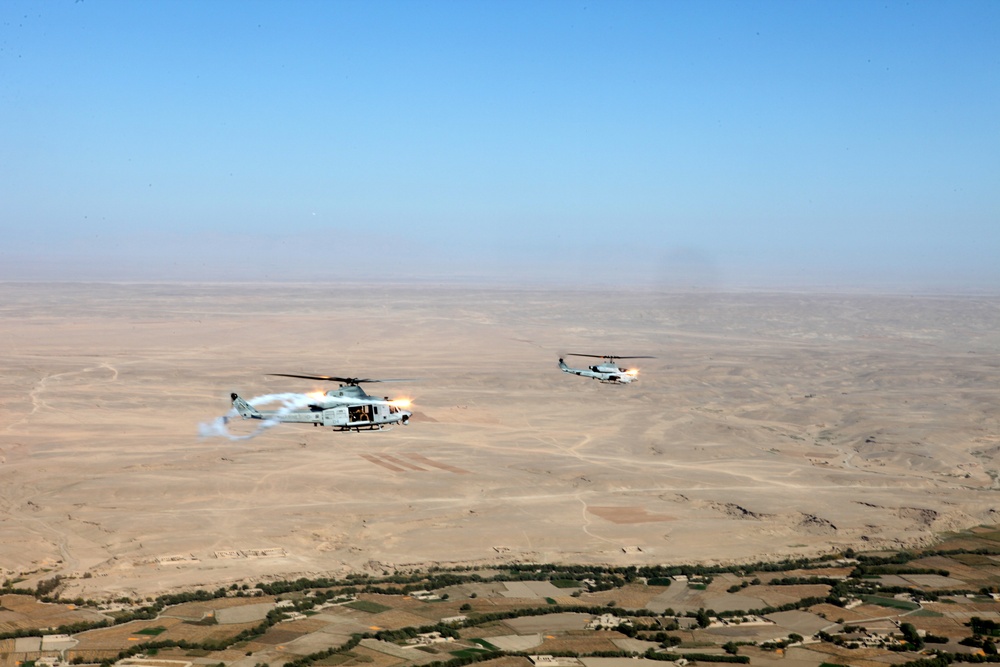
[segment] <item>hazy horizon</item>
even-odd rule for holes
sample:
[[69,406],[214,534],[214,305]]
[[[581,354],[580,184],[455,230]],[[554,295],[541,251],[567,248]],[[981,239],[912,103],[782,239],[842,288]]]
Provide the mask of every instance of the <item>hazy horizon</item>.
[[657,289],[842,289],[992,292],[1000,291],[1000,88],[995,74],[1000,63],[1000,6],[995,3],[565,2],[384,2],[210,3],[15,0],[0,7],[0,135],[3,139],[0,268],[2,281],[393,282],[609,286]]

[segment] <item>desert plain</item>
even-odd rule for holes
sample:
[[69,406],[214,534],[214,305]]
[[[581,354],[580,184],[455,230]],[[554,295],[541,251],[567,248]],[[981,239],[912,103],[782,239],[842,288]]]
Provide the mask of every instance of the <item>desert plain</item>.
[[[855,549],[894,549],[931,543],[943,532],[1000,520],[1000,296],[667,291],[341,284],[1,284],[0,291],[0,562],[1,576],[34,582],[61,574],[66,598],[135,595],[318,575],[375,574],[439,565],[484,567],[513,561],[620,565],[746,562]],[[231,437],[201,437],[199,428],[230,412],[230,392],[253,396],[336,388],[269,373],[296,373],[413,380],[366,387],[370,393],[413,399],[411,424],[379,432],[344,433],[303,425],[280,425],[247,439],[259,422],[230,421]],[[556,360],[567,353],[643,355],[638,383],[609,386],[559,372]]]

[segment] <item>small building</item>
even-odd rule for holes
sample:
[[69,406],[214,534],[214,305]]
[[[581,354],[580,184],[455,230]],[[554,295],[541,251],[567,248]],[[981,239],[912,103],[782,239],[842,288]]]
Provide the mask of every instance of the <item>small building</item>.
[[608,629],[616,628],[624,623],[628,625],[629,621],[627,619],[623,619],[612,614],[602,614],[602,615],[591,620],[587,625],[587,629],[603,628]]
[[746,625],[751,626],[775,625],[775,622],[760,616],[747,614],[748,615],[737,616],[725,618],[720,618],[713,617],[709,627],[722,627]]
[[407,643],[411,645],[425,646],[437,643],[452,642],[455,638],[443,636],[439,631],[433,631],[431,632],[418,634],[417,637],[408,640]]
[[410,596],[418,600],[425,601],[442,600],[439,596],[429,591],[425,590],[421,590],[417,591],[410,592]]
[[583,663],[579,659],[571,657],[558,657],[551,655],[527,655],[528,659],[535,665],[539,667],[582,667]]

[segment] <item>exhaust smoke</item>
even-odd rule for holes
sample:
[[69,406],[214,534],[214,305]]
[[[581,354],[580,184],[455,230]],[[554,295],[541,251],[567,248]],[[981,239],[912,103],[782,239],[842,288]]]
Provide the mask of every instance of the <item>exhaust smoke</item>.
[[[227,414],[207,423],[200,423],[198,429],[200,438],[219,437],[227,438],[231,441],[239,441],[252,439],[280,423],[276,418],[269,418],[261,420],[259,425],[253,432],[243,435],[236,435],[229,432],[227,425],[230,420],[241,416],[233,407]],[[283,393],[281,394],[269,394],[246,399],[249,404],[254,407],[277,402],[281,402],[281,407],[274,413],[273,417],[279,417],[292,411],[304,408],[316,400],[308,394]]]

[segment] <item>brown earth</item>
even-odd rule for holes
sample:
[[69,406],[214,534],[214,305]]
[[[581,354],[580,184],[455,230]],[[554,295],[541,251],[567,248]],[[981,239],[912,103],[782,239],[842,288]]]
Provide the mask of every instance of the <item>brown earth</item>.
[[[437,564],[490,566],[514,561],[630,565],[757,561],[844,549],[891,549],[929,543],[944,531],[997,522],[1000,437],[1000,299],[992,297],[675,293],[341,285],[133,285],[4,283],[0,293],[0,567],[26,587],[56,575],[66,577],[60,593],[71,597],[136,596],[281,578],[389,572]],[[199,427],[227,413],[232,390],[246,397],[332,388],[313,381],[271,377],[267,373],[303,373],[420,380],[367,387],[375,393],[415,399],[412,424],[381,433],[336,433],[306,426],[281,425],[251,439],[199,438]],[[569,352],[657,356],[642,361],[638,383],[613,387],[559,372],[555,360]],[[248,435],[253,425],[236,420],[230,431]],[[587,358],[566,357],[579,368]]]

